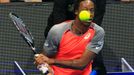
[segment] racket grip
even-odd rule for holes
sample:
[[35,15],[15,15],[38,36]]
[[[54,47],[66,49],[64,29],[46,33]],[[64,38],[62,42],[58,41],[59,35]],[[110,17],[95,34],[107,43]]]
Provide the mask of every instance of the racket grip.
[[49,73],[48,68],[47,69],[48,64],[40,64],[42,65],[38,65],[38,67],[39,71],[40,71],[45,75],[47,75]]

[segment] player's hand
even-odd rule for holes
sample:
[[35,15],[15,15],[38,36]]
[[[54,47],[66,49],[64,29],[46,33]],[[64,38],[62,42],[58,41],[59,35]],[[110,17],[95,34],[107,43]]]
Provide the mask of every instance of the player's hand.
[[42,54],[36,54],[34,58],[35,60],[35,64],[37,64],[37,65],[46,63],[49,59],[49,58]]
[[42,54],[36,54],[34,60],[35,58],[35,64],[39,65],[40,64],[48,63],[49,64],[53,64],[54,63],[54,59],[49,58],[46,56]]
[[43,66],[45,68],[46,66],[49,73],[46,75],[54,75],[54,73],[53,69],[47,64],[42,65],[44,64],[40,65],[37,66],[37,67],[40,71],[45,70],[47,69],[42,69]]
[[[47,62],[49,62],[50,65],[51,61],[50,58],[49,58],[46,56],[42,54],[36,54],[34,59],[35,59],[34,65],[35,64],[36,64],[38,69],[41,70],[41,66],[42,68],[43,66],[48,68],[49,73],[46,75],[54,75],[53,69],[49,66]],[[45,70],[44,68],[43,70]]]

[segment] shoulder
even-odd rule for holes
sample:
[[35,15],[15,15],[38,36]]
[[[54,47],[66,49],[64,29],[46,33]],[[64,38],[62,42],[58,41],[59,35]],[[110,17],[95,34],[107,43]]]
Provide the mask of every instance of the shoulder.
[[67,22],[64,22],[57,24],[52,27],[48,33],[48,37],[51,37],[61,39],[61,37],[63,34],[65,32],[70,29],[70,26],[72,25],[69,25],[73,22],[71,21]]
[[57,24],[55,24],[51,29],[51,31],[61,32],[62,31],[69,29],[72,22],[72,20],[68,21],[67,21]]
[[96,33],[106,34],[105,33],[105,32],[103,28],[95,23],[93,23],[93,27]]

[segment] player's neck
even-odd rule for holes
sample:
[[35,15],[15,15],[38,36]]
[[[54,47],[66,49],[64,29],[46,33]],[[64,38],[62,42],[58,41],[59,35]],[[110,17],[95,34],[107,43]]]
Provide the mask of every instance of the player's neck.
[[84,26],[78,21],[79,22],[75,21],[72,23],[72,29],[73,33],[77,34],[78,35],[83,35],[88,29],[89,28]]

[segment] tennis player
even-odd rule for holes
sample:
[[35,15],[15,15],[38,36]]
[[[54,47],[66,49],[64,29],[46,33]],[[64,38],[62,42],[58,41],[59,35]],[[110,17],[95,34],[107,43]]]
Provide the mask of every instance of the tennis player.
[[104,29],[91,21],[92,20],[86,21],[81,21],[79,17],[79,13],[83,10],[89,11],[91,14],[91,16],[89,17],[93,18],[94,16],[94,4],[92,1],[88,0],[77,0],[77,2],[75,4],[74,8],[76,16],[75,20],[66,21],[59,24],[54,25],[50,30],[47,37],[45,42],[43,48],[44,53],[39,54],[35,59],[35,61],[37,65],[47,63],[50,65],[54,73],[54,75],[90,75],[90,74],[92,70],[92,65],[93,59],[101,50],[103,46],[104,40],[104,33],[105,35]]

